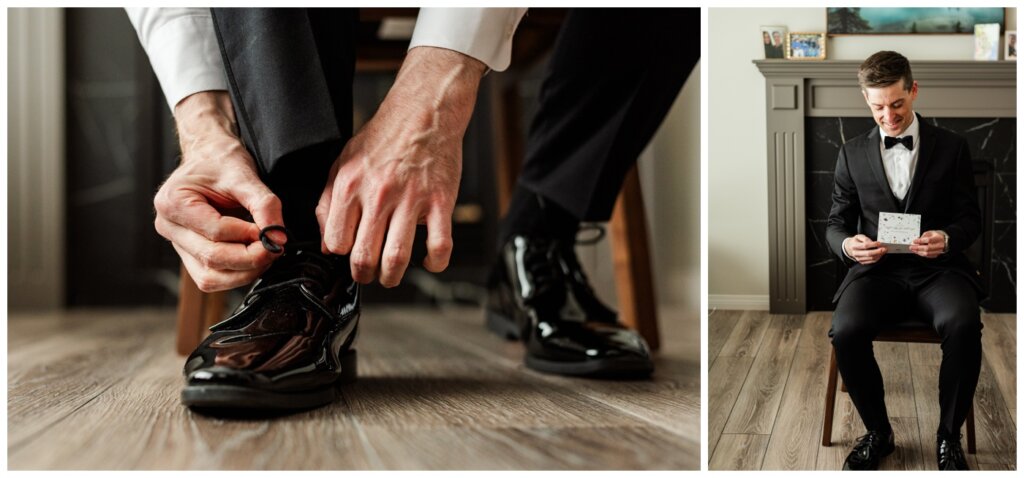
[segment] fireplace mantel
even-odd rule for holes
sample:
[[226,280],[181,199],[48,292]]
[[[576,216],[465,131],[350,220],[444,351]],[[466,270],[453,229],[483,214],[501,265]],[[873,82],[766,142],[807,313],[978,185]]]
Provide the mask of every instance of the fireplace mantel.
[[[805,313],[807,309],[805,202],[805,117],[869,117],[869,112],[857,85],[856,74],[861,61],[847,60],[806,61],[774,60],[755,60],[755,64],[766,80],[766,92],[769,237],[770,309],[771,313]],[[925,117],[948,118],[1016,118],[1016,62],[936,61],[914,61],[912,65],[914,77],[921,89],[914,109]]]

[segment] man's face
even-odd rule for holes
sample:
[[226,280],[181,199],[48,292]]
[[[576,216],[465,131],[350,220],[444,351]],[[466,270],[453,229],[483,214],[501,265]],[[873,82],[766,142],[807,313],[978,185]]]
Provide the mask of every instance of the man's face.
[[780,32],[776,31],[777,32],[773,32],[773,34],[774,44],[777,45],[781,44],[781,36]]
[[909,92],[904,89],[904,79],[884,87],[862,89],[864,97],[876,122],[887,136],[900,136],[913,121],[913,102],[916,98],[918,91],[916,80],[913,84]]

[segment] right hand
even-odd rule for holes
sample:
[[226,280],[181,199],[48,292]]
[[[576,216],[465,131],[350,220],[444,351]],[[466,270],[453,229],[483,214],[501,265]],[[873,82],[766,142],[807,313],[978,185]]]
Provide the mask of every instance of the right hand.
[[862,234],[858,234],[845,241],[844,247],[846,254],[861,264],[871,264],[877,262],[886,254],[887,250],[881,243],[873,240]]
[[[181,163],[161,186],[154,199],[156,214],[155,227],[159,234],[171,242],[192,278],[202,291],[209,292],[230,289],[252,282],[269,266],[277,255],[266,250],[259,239],[260,229],[272,225],[284,225],[280,201],[259,178],[254,160],[248,153],[235,132],[234,113],[226,91],[207,91],[190,95],[175,106],[175,116],[182,152]],[[252,217],[255,223],[225,214],[243,207]],[[267,234],[275,243],[283,245],[288,238],[279,231],[272,231]]]

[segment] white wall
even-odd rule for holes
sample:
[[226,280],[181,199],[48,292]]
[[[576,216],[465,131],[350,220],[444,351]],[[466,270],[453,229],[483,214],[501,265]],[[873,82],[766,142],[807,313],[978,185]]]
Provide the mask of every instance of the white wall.
[[[762,25],[784,25],[791,31],[826,31],[825,8],[730,9],[713,7],[709,12],[709,58],[705,59],[709,80],[709,159],[708,225],[709,251],[709,306],[725,308],[767,308],[769,287],[768,262],[767,184],[764,79],[751,61],[764,57],[758,27]],[[919,35],[859,36],[830,37],[827,47],[828,59],[862,59],[879,50],[888,49],[900,51],[912,61],[927,59],[971,59],[973,55],[973,35]],[[1016,8],[1007,10],[1007,29],[1016,30]]]

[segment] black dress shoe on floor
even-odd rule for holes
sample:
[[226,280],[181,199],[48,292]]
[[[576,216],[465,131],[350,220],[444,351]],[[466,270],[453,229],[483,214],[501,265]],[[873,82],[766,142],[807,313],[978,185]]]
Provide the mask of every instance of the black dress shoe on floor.
[[939,436],[937,439],[937,461],[938,469],[944,471],[969,470],[964,452],[961,445],[960,436],[954,437],[945,437]]
[[318,243],[304,249],[289,246],[288,250],[257,280],[240,305],[227,319],[211,327],[212,332],[187,359],[184,369],[186,385],[181,394],[182,404],[198,409],[283,411],[311,408],[333,402],[338,396],[337,386],[356,380],[356,352],[353,347],[360,313],[358,284],[352,280],[346,257],[321,255]]
[[519,339],[526,345],[525,363],[528,368],[547,373],[584,376],[608,376],[624,378],[645,377],[654,370],[648,345],[637,333],[626,328],[617,321],[617,314],[605,306],[596,298],[576,258],[573,242],[517,235],[511,238],[501,251],[488,283],[488,302],[486,310],[486,322],[488,329],[510,340]]
[[870,431],[865,435],[858,438],[856,443],[844,463],[843,470],[877,470],[881,459],[889,455],[895,451],[894,438],[894,434],[890,431],[886,433],[874,431]]

